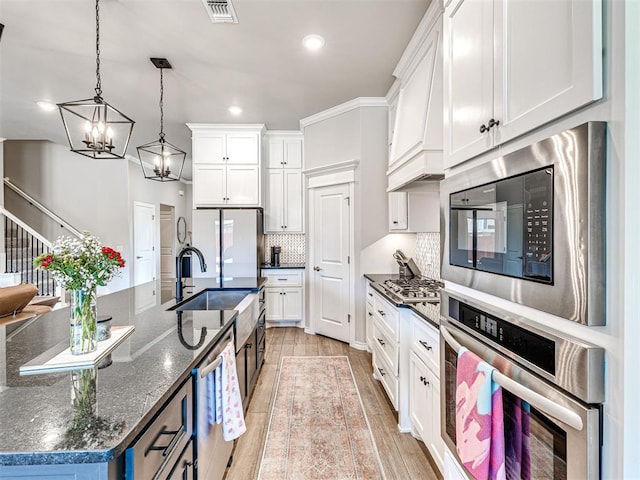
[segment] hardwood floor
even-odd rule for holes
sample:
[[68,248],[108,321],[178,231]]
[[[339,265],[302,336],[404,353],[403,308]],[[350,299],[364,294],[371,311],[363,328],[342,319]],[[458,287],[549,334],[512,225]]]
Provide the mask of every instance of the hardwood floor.
[[305,334],[303,330],[298,328],[272,328],[267,331],[265,363],[255,388],[246,416],[247,432],[238,439],[233,456],[233,462],[225,477],[226,480],[251,480],[257,477],[269,420],[271,405],[275,391],[281,357],[293,355],[320,356],[345,355],[349,358],[354,375],[380,456],[387,480],[426,480],[442,478],[436,468],[432,466],[430,457],[423,443],[416,440],[409,434],[399,433],[397,427],[397,415],[390,403],[380,383],[372,378],[371,354],[351,348],[346,344],[324,337]]

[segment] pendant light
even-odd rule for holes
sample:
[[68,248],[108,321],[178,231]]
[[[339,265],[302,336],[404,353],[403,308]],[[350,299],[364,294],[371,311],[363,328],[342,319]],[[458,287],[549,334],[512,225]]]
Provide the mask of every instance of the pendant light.
[[159,103],[160,111],[160,131],[158,140],[137,147],[138,154],[140,161],[144,177],[147,179],[159,181],[163,182],[168,181],[176,181],[180,179],[186,156],[186,152],[166,141],[164,130],[163,98],[164,94],[163,75],[163,70],[172,68],[167,59],[163,58],[150,58],[151,62],[160,70],[160,99]]
[[106,102],[102,97],[100,70],[99,1],[96,0],[95,8],[96,14],[96,81],[95,94],[93,98],[68,102],[58,104],[71,150],[85,156],[97,159],[107,159],[124,158],[132,132],[134,121]]

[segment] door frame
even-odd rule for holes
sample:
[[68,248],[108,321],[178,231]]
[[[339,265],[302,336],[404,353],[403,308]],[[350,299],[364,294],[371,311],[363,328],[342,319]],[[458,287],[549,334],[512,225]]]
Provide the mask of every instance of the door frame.
[[139,206],[146,207],[151,207],[153,210],[153,257],[153,275],[156,280],[158,276],[158,263],[159,259],[158,250],[154,247],[158,246],[159,221],[158,216],[158,212],[155,204],[146,202],[136,201],[132,202],[133,223],[132,234],[133,245],[132,252],[133,252],[132,259],[133,268],[132,275],[133,273],[132,285],[136,286],[136,261],[135,257],[136,253],[136,247],[137,235],[135,217],[135,208]]
[[306,316],[308,320],[304,333],[316,334],[315,317],[311,314],[315,309],[315,276],[313,272],[313,260],[315,256],[314,240],[316,235],[314,224],[312,217],[309,213],[315,211],[315,203],[314,196],[316,188],[347,184],[349,188],[349,254],[350,258],[349,267],[349,313],[351,320],[349,326],[349,345],[355,348],[361,349],[361,345],[355,345],[355,338],[356,313],[355,304],[356,293],[355,284],[356,273],[355,244],[355,193],[356,171],[359,164],[358,159],[310,169],[304,171],[307,194],[307,212],[306,219],[308,236],[307,269],[309,273],[309,288],[305,290],[308,297]]

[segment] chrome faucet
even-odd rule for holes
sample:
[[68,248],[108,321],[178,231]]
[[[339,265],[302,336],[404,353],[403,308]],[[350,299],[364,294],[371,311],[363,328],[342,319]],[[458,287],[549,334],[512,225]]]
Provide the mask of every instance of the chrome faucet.
[[189,252],[193,252],[198,256],[200,263],[200,267],[202,272],[206,272],[207,268],[202,252],[198,249],[191,246],[187,246],[182,249],[178,254],[176,262],[176,302],[182,301],[182,291],[183,287],[182,276],[182,260],[185,254]]

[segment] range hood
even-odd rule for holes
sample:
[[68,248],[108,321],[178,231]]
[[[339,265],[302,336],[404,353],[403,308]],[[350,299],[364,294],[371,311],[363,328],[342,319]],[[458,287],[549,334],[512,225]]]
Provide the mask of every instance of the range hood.
[[404,52],[393,74],[397,79],[390,92],[397,92],[397,109],[391,111],[390,118],[393,124],[392,141],[390,147],[389,166],[387,171],[388,191],[395,191],[416,180],[440,180],[444,178],[443,157],[443,123],[442,44],[442,11],[434,1],[421,22]]

